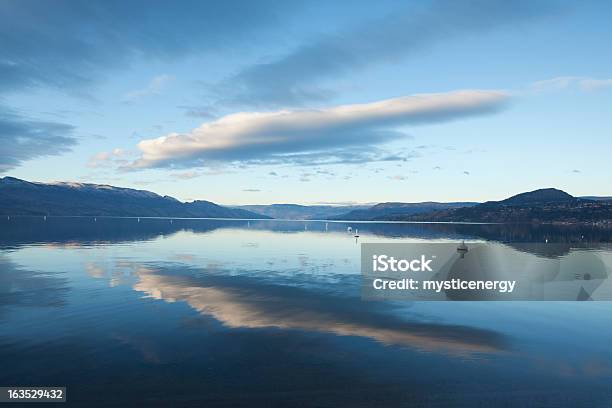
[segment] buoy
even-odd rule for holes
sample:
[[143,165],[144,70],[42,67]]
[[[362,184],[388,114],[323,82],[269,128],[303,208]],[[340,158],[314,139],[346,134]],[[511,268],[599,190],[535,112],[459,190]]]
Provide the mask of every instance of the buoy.
[[465,241],[461,241],[463,242],[457,247],[457,251],[462,259],[466,256],[465,255],[468,251],[469,250],[466,244],[465,245]]

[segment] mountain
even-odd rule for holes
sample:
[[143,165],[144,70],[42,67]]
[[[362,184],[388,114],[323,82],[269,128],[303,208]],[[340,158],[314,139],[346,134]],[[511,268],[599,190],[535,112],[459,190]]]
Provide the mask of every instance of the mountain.
[[308,206],[293,204],[247,205],[235,207],[271,217],[276,219],[305,220],[377,220],[392,215],[411,215],[429,212],[437,210],[470,206],[476,205],[477,203],[468,202],[448,203],[428,202],[418,203],[410,203],[390,202],[373,205],[352,205],[342,206],[318,205]]
[[612,226],[612,201],[599,196],[595,199],[578,198],[560,190],[549,188],[519,194],[500,201],[491,201],[480,204],[469,202],[440,203],[436,202],[410,203],[383,203],[372,206],[305,206],[290,204],[256,205],[235,207],[224,207],[208,201],[181,202],[172,197],[159,195],[149,191],[86,183],[44,183],[30,182],[11,177],[0,178],[0,215],[52,215],[75,216],[138,216],[263,219],[275,218],[288,219],[379,220],[477,222],[510,223],[518,222],[555,223],[602,223]]
[[470,207],[479,203],[471,202],[453,202],[449,203],[431,202],[409,203],[391,202],[381,203],[365,209],[357,209],[335,217],[336,220],[383,220],[389,217],[397,216],[402,217],[442,210],[465,207]]
[[532,223],[597,223],[608,224],[612,223],[612,201],[597,201],[574,197],[567,193],[557,189],[547,188],[519,194],[500,201],[490,201],[471,207],[460,208],[436,211],[430,213],[411,216],[391,216],[386,219],[396,220],[452,222]]
[[612,201],[612,196],[583,196],[579,198],[583,199],[597,201]]
[[568,203],[577,201],[578,199],[563,191],[553,188],[545,188],[519,194],[498,202],[490,202],[493,203],[498,203],[502,205],[512,206],[523,205],[534,205],[556,203]]
[[250,211],[277,219],[310,220],[338,219],[337,217],[350,211],[366,209],[370,207],[369,205],[336,206],[326,205],[318,205],[308,206],[293,204],[273,204],[269,205],[247,205],[235,207],[236,208]]
[[224,218],[247,218],[252,219],[270,218],[246,210],[224,207],[208,201],[196,201],[185,203],[179,201],[172,197],[159,195],[149,191],[94,184],[80,183],[44,183],[30,182],[11,177],[0,178],[0,215],[51,215],[74,216],[142,216]]

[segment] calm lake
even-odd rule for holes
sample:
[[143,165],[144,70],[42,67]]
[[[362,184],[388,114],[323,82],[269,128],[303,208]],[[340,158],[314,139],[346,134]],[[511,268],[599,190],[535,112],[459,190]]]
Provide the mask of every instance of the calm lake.
[[[0,220],[0,386],[67,386],[68,406],[314,406],[423,406],[610,407],[612,398],[612,302],[449,302],[365,301],[361,299],[360,242],[435,242],[492,241],[517,252],[514,242],[547,242],[561,244],[566,249],[556,254],[531,253],[535,257],[566,257],[578,246],[596,249],[609,261],[612,232],[584,227],[354,223],[90,218],[19,217]],[[347,232],[347,226],[359,229],[359,239]]]

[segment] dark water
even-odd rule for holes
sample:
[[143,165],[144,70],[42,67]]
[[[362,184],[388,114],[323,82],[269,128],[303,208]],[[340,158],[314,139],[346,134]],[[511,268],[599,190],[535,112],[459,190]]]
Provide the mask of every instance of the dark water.
[[[68,406],[409,406],[612,407],[612,302],[367,302],[360,299],[360,248],[342,223],[184,220],[83,218],[17,218],[0,220],[0,386],[68,386]],[[597,247],[610,241],[612,233],[593,228],[352,223],[360,232],[359,242],[442,241],[464,239],[497,241],[516,251],[524,250],[516,242],[552,242],[565,244],[568,254],[576,245]]]

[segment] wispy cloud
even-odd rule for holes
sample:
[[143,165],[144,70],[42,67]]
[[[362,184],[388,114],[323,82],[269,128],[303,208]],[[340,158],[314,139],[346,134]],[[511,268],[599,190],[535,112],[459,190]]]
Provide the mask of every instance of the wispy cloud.
[[553,14],[559,6],[546,1],[519,0],[510,2],[503,0],[483,0],[469,1],[435,0],[430,2],[413,2],[403,10],[397,10],[384,18],[365,22],[346,31],[327,34],[303,44],[282,57],[249,66],[220,84],[214,90],[225,103],[254,106],[298,106],[310,101],[324,100],[333,94],[324,84],[327,79],[384,63],[395,63],[421,50],[430,48],[440,43],[487,32],[506,26],[511,26]]
[[17,167],[24,161],[46,156],[59,154],[68,151],[75,145],[77,141],[74,135],[74,127],[69,124],[28,119],[10,109],[0,105],[0,174]]
[[181,180],[188,180],[204,176],[216,176],[228,174],[235,172],[232,170],[227,168],[221,167],[212,167],[212,168],[192,170],[183,172],[170,173],[170,177]]
[[[352,149],[367,150],[381,144],[406,137],[393,128],[402,125],[414,125],[434,123],[492,113],[502,109],[509,100],[509,95],[498,91],[466,90],[437,94],[421,94],[356,105],[345,105],[316,110],[284,110],[272,112],[245,112],[232,114],[204,124],[188,133],[173,133],[155,139],[143,140],[138,144],[142,156],[125,169],[136,169],[158,167],[185,167],[202,166],[221,161],[240,161],[258,163],[285,161],[291,163],[298,161],[305,155],[332,156],[341,150]],[[392,161],[402,157],[390,157]]]
[[[217,52],[227,46],[237,47],[244,39],[262,38],[264,32],[279,23],[278,14],[290,14],[299,5],[265,0],[254,3],[235,0],[219,1],[187,1],[179,7],[166,1],[150,0],[122,1],[118,0],[74,2],[69,0],[42,1],[5,1],[0,3],[0,96],[43,88],[94,99],[90,86],[114,71],[120,71],[139,59],[156,60],[177,59],[194,53]],[[43,156],[62,154],[78,142],[73,135],[74,127],[68,124],[42,121],[18,115],[0,106],[0,141],[3,146],[0,155],[0,172],[20,166],[25,161]],[[129,100],[157,92],[167,78],[162,76],[153,80],[146,88],[128,93],[125,97]]]
[[216,116],[210,107],[195,106],[189,105],[181,105],[176,108],[183,109],[186,116],[195,118],[210,119],[215,118]]
[[[391,152],[384,149],[371,145],[358,145],[352,147],[346,146],[341,148],[320,150],[312,152],[296,153],[268,156],[261,158],[255,158],[241,161],[246,165],[280,165],[287,164],[304,166],[339,165],[337,164],[362,165],[363,163],[374,162],[407,161],[416,157],[420,157],[419,153],[415,151],[404,151],[403,149],[399,155],[397,151]],[[406,139],[411,138],[408,135]]]
[[52,2],[24,1],[3,2],[0,18],[0,42],[2,46],[2,58],[0,62],[0,92],[36,86],[55,87],[67,91],[87,85],[105,75],[108,71],[126,67],[137,58],[156,59],[178,58],[197,52],[218,51],[223,47],[236,44],[247,38],[260,38],[272,22],[279,23],[278,15],[292,11],[300,6],[265,0],[254,3],[235,0],[219,1],[187,1],[179,7],[166,1],[152,0],[120,1],[116,0],[75,2],[68,0],[57,0]]
[[182,180],[187,180],[199,177],[202,175],[200,172],[194,171],[189,171],[185,172],[179,172],[170,174],[171,177]]
[[173,76],[166,74],[162,74],[154,77],[150,80],[146,87],[136,90],[131,91],[125,94],[122,99],[125,102],[134,102],[139,99],[147,97],[161,94],[162,90],[166,87],[168,83],[172,81],[175,78]]
[[580,87],[585,90],[597,90],[612,87],[612,78],[606,79],[601,79],[585,78],[580,81]]
[[594,91],[612,87],[612,78],[606,79],[600,79],[583,76],[560,76],[554,78],[532,82],[531,88],[537,91],[564,90],[565,89],[577,89],[583,91]]
[[114,164],[113,163],[117,164],[117,161],[124,162],[120,159],[124,154],[124,150],[117,148],[109,152],[100,152],[92,156],[89,160],[87,164],[88,167],[93,168],[108,167]]

